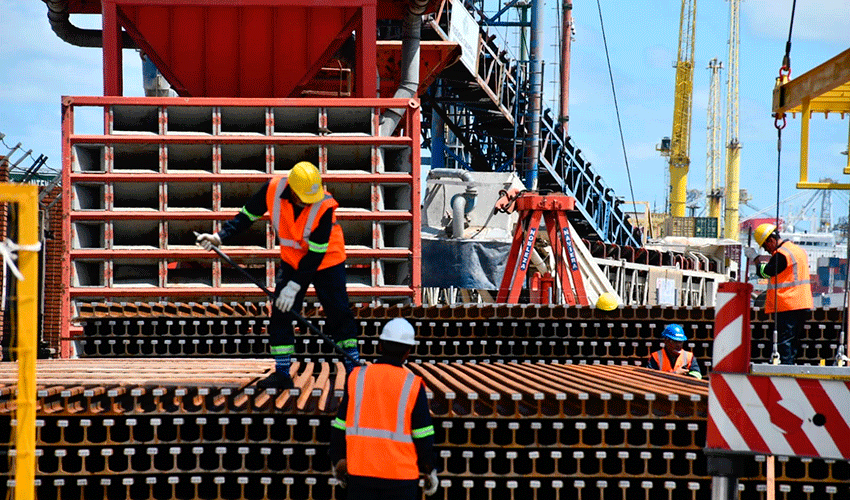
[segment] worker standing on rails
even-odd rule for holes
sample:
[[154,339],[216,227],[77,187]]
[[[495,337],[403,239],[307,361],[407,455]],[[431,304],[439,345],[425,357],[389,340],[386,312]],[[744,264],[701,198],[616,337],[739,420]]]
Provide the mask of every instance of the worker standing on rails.
[[698,379],[702,379],[702,374],[697,360],[693,353],[683,349],[683,344],[687,339],[682,326],[678,324],[671,324],[666,326],[662,333],[663,339],[663,348],[651,354],[646,366],[652,369],[678,374],[687,375]]
[[[765,296],[765,313],[776,313],[777,334],[776,341],[776,351],[782,364],[795,364],[798,350],[799,335],[813,305],[807,253],[793,242],[781,239],[775,224],[763,223],[756,228],[753,235],[757,243],[771,255],[770,261],[757,266],[757,273],[763,278],[770,278]],[[753,261],[756,255],[756,248],[747,248],[747,256]]]
[[415,343],[413,327],[404,319],[396,318],[389,321],[381,330],[379,348],[382,355],[374,364],[356,368],[348,378],[345,392],[336,418],[333,422],[329,455],[334,467],[334,475],[348,491],[347,500],[412,500],[416,499],[420,475],[425,479],[425,495],[436,493],[438,482],[433,463],[433,450],[434,433],[423,380],[403,367],[404,362]]
[[343,357],[347,374],[359,364],[356,324],[347,297],[345,262],[346,257],[342,228],[336,223],[335,210],[339,205],[332,196],[323,189],[320,171],[311,162],[301,161],[291,169],[288,176],[275,176],[247,201],[239,214],[224,224],[218,233],[197,235],[197,243],[208,250],[214,245],[218,246],[247,229],[256,220],[268,212],[280,244],[281,261],[276,278],[275,300],[270,322],[271,352],[275,359],[275,372],[257,383],[259,388],[289,389],[294,386],[290,374],[291,356],[294,352],[293,322],[297,319],[291,310],[300,311],[309,283],[313,284],[327,319],[327,327],[338,346],[353,358]]

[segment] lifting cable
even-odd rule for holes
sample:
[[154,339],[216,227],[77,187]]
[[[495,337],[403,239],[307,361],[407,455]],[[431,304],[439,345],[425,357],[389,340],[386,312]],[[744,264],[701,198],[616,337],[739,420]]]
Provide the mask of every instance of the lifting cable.
[[[777,170],[776,193],[776,224],[778,227],[780,214],[780,193],[782,130],[786,125],[786,118],[784,113],[776,113],[774,116],[775,120],[774,124],[777,131]],[[792,5],[788,37],[782,62],[779,72],[778,84],[784,84],[790,77],[790,54],[792,42],[793,23],[796,7],[796,0],[793,0]],[[776,365],[780,363],[780,357],[778,351],[778,287],[774,282],[773,294],[774,314],[773,347],[771,362]],[[777,266],[774,265],[774,272]]]
[[[602,35],[612,92],[617,121],[627,174],[632,203],[636,199],[634,195],[633,187],[628,160],[621,121],[617,97],[609,54],[602,13],[600,0],[597,0],[598,9]],[[651,220],[647,222],[650,238],[653,238]]]
[[[848,289],[847,276],[845,276],[844,291],[842,303],[844,307],[843,309],[840,333],[835,362],[836,366],[850,366],[850,359],[846,350],[847,346],[847,332],[849,328],[847,311],[848,305]],[[847,247],[846,262],[850,263],[850,203],[848,203],[848,223],[845,229],[845,246]]]

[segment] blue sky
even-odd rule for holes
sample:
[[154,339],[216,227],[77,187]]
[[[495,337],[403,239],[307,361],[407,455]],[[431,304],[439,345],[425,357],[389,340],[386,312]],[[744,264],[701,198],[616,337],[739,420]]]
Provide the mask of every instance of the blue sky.
[[[664,175],[667,165],[654,149],[662,137],[671,135],[674,73],[678,36],[680,2],[668,0],[649,2],[601,0],[635,198],[649,202],[662,211],[667,189]],[[60,96],[103,94],[101,51],[70,46],[57,38],[49,28],[46,6],[39,0],[0,0],[3,28],[0,39],[0,130],[9,146],[21,142],[24,148],[49,157],[48,166],[59,170],[61,129]],[[741,12],[740,91],[741,186],[753,196],[752,204],[765,209],[776,202],[776,133],[770,113],[772,90],[785,47],[792,0],[744,0]],[[570,134],[618,195],[631,198],[613,105],[596,1],[574,0],[576,31],[572,54]],[[689,188],[702,189],[705,183],[706,118],[709,83],[708,61],[714,57],[726,61],[728,30],[728,2],[700,0],[697,6],[696,46]],[[798,2],[792,43],[792,78],[850,48],[850,7],[845,0],[823,0],[815,2]],[[839,153],[847,149],[848,120],[832,114],[828,119],[814,117],[809,179],[828,177],[848,182],[842,171],[847,158]],[[798,174],[799,146],[799,119],[790,119],[783,133],[782,200],[793,195]],[[142,95],[140,59],[134,52],[124,51],[124,95]],[[554,6],[561,0],[546,0],[545,47],[556,43]],[[551,103],[555,57],[553,51],[547,60],[547,104]],[[100,16],[73,16],[73,23],[83,27],[99,27]],[[784,207],[782,212],[798,210],[811,194],[803,193]],[[846,215],[846,196],[834,199],[833,216]]]

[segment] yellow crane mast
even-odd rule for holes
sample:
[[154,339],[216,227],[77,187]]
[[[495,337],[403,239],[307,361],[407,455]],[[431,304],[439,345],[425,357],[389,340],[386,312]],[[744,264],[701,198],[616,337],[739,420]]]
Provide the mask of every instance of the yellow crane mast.
[[741,145],[738,138],[739,126],[738,122],[739,108],[739,69],[738,65],[739,57],[739,40],[740,0],[730,0],[730,30],[728,46],[727,71],[726,122],[727,151],[726,162],[726,198],[724,224],[724,237],[735,240],[739,239],[739,206],[740,153]]
[[687,198],[687,178],[690,162],[689,156],[693,83],[696,0],[682,0],[680,19],[679,44],[676,68],[673,125],[669,146],[662,143],[661,154],[669,157],[670,193],[669,212],[674,217],[684,217]]
[[720,188],[720,176],[722,172],[721,144],[720,139],[722,127],[720,121],[720,110],[721,106],[720,91],[720,73],[723,68],[722,62],[715,58],[709,62],[708,68],[711,72],[707,122],[707,134],[706,183],[705,191],[708,204],[708,216],[719,219],[724,191]]

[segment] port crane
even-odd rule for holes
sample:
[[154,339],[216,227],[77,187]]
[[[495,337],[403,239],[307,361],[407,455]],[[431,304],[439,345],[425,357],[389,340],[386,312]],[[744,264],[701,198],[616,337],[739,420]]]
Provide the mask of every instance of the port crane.
[[690,140],[693,81],[696,10],[696,0],[682,0],[681,8],[678,53],[676,65],[675,91],[672,133],[670,139],[663,140],[659,150],[662,155],[669,158],[670,195],[669,200],[669,212],[672,217],[684,217],[687,198],[687,179],[690,163]]

